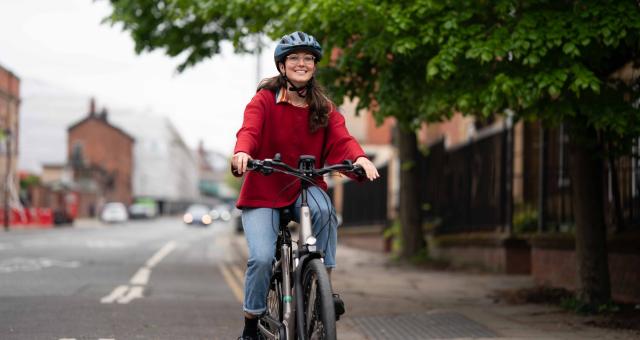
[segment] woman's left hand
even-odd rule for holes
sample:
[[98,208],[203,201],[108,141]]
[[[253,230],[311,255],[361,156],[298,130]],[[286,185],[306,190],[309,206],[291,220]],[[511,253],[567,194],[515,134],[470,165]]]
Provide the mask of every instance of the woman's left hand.
[[372,181],[380,177],[380,176],[375,166],[370,160],[365,157],[359,157],[355,162],[354,164],[359,165],[362,167],[365,172],[367,178],[371,181]]

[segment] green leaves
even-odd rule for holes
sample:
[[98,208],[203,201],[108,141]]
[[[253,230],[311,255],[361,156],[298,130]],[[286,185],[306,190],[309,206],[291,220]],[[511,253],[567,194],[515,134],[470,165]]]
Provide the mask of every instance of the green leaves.
[[639,97],[637,83],[612,82],[610,75],[628,62],[640,60],[640,8],[635,0],[591,0],[569,1],[536,0],[524,2],[515,0],[473,1],[413,0],[406,1],[330,0],[304,2],[287,0],[112,0],[113,12],[107,21],[131,32],[138,52],[163,48],[171,56],[187,56],[178,69],[184,69],[218,53],[221,41],[232,41],[238,52],[251,51],[251,45],[245,42],[255,33],[264,32],[274,39],[295,30],[304,30],[319,38],[329,56],[334,49],[340,51],[335,60],[325,57],[318,76],[339,102],[343,96],[360,98],[359,107],[366,108],[374,104],[376,117],[394,116],[404,125],[417,125],[421,121],[445,120],[455,109],[467,114],[486,116],[510,109],[522,116],[550,121],[559,121],[581,115],[578,120],[610,132],[612,136],[628,136],[632,126],[639,126],[638,111],[630,105]]

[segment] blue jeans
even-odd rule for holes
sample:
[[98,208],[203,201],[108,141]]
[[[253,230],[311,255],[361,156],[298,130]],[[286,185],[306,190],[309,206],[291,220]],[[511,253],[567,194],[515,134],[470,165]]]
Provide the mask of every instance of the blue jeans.
[[[245,208],[242,212],[242,222],[249,249],[249,255],[245,277],[244,302],[243,307],[244,311],[256,315],[263,313],[266,309],[266,301],[272,269],[272,262],[274,258],[279,220],[278,209],[264,208]],[[308,191],[308,203],[311,213],[313,233],[317,240],[318,249],[323,250],[325,255],[324,262],[326,267],[331,268],[335,267],[335,257],[337,241],[337,220],[335,210],[327,194],[321,189],[317,187],[311,187]],[[299,196],[295,203],[295,210],[294,219],[299,222],[299,208],[302,200]]]

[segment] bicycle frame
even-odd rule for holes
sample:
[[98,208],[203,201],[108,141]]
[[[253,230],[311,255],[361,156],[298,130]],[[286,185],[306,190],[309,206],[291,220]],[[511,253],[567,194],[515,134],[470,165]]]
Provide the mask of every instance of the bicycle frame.
[[311,245],[307,242],[301,244],[300,240],[311,240],[315,242],[311,232],[311,218],[309,209],[306,199],[306,192],[307,188],[302,188],[302,202],[300,216],[300,223],[298,242],[298,250],[294,252],[292,248],[292,241],[290,233],[286,226],[280,226],[277,243],[280,248],[275,250],[280,252],[280,256],[274,266],[274,274],[279,269],[282,276],[281,282],[282,296],[282,322],[272,319],[268,314],[262,317],[268,322],[272,329],[278,329],[277,334],[273,334],[262,325],[259,325],[260,331],[270,339],[284,339],[278,333],[284,332],[286,335],[285,339],[295,339],[296,329],[304,326],[300,323],[303,319],[303,308],[301,304],[302,298],[297,298],[291,286],[295,286],[295,291],[302,292],[302,287],[301,282],[302,278],[301,273],[307,259],[314,258],[323,258],[322,253],[317,251],[315,245]]
[[[307,262],[312,259],[318,258],[324,260],[324,254],[316,248],[316,239],[313,235],[312,228],[311,213],[307,200],[309,184],[308,180],[303,180],[301,190],[300,225],[296,251],[293,251],[291,235],[285,223],[281,222],[279,227],[276,251],[276,260],[273,275],[276,275],[278,268],[282,275],[282,322],[266,314],[260,318],[268,323],[271,329],[276,331],[272,334],[263,324],[259,324],[259,331],[269,339],[296,339],[296,329],[304,329],[304,303],[302,297],[302,273]],[[342,165],[324,168],[319,171],[314,170],[315,158],[311,156],[301,156],[299,162],[299,169],[295,170],[280,161],[279,153],[273,160],[253,161],[250,170],[260,170],[265,174],[269,174],[274,171],[273,165],[287,169],[289,174],[299,174],[310,177],[331,171],[333,169],[344,169],[353,168],[351,162],[346,162]],[[305,332],[299,332],[298,339],[306,340]],[[277,258],[278,250],[281,258]],[[294,287],[292,291],[292,278]]]

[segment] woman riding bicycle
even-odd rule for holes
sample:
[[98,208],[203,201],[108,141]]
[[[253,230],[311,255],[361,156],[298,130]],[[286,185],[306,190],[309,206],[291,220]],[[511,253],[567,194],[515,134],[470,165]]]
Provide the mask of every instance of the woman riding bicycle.
[[[346,129],[344,118],[314,79],[317,63],[322,57],[322,48],[314,37],[303,32],[295,32],[281,38],[275,49],[274,58],[279,75],[262,81],[258,86],[257,92],[245,109],[243,124],[237,134],[237,140],[232,161],[232,170],[236,176],[242,176],[247,170],[248,160],[270,158],[280,152],[282,161],[295,167],[300,155],[315,155],[316,167],[322,167],[324,162],[331,164],[339,163],[345,160],[355,160],[354,164],[361,165],[369,181],[379,177],[377,170],[357,142]],[[237,204],[242,210],[242,222],[249,249],[249,256],[246,273],[244,303],[245,325],[241,339],[257,339],[257,317],[265,311],[277,235],[277,230],[279,215],[277,209],[300,203],[299,194],[299,185],[292,184],[292,180],[284,175],[275,173],[267,177],[250,171],[244,181]],[[329,271],[335,267],[335,257],[337,238],[337,222],[334,209],[326,192],[327,184],[320,178],[317,187],[310,188],[308,201],[311,211],[314,234],[325,255],[324,262]],[[335,298],[337,315],[344,313],[344,304],[336,294]]]

